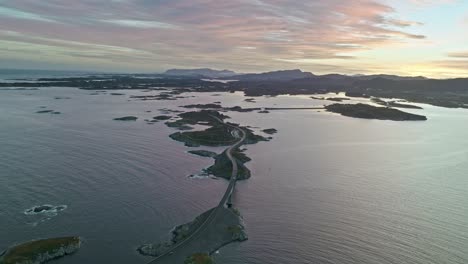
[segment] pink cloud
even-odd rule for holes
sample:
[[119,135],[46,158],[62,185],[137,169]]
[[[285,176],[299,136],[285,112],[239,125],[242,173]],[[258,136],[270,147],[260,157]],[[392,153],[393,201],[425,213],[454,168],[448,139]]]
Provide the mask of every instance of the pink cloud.
[[[168,65],[177,65],[189,63],[200,65],[224,65],[230,62],[244,68],[254,65],[276,67],[282,64],[276,59],[295,60],[349,59],[357,52],[394,44],[420,40],[425,36],[411,33],[412,26],[418,26],[418,22],[393,18],[397,15],[392,7],[373,0],[358,0],[354,1],[338,0],[316,1],[278,0],[233,0],[229,1],[207,0],[196,0],[146,1],[142,0],[104,1],[78,0],[74,1],[52,0],[45,1],[27,0],[16,0],[3,5],[27,12],[52,18],[60,23],[41,23],[11,18],[0,17],[0,30],[14,31],[30,37],[16,37],[16,39],[33,44],[47,44],[46,38],[51,39],[95,44],[104,46],[117,46],[147,52],[146,58],[162,61]],[[52,45],[62,45],[75,51],[69,55],[84,59],[79,55],[81,51],[86,55],[84,46],[56,42]],[[127,54],[126,61],[137,64],[138,55],[133,59]],[[121,58],[110,52],[108,59],[114,61]],[[252,47],[245,49],[239,47]]]

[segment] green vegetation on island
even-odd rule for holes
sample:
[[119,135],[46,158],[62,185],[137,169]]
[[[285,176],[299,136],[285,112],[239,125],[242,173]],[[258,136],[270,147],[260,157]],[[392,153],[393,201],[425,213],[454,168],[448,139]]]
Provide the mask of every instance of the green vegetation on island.
[[395,109],[386,107],[378,107],[370,105],[364,104],[358,103],[360,104],[334,104],[326,106],[325,105],[325,109],[330,112],[338,113],[344,116],[359,118],[370,119],[386,120],[401,121],[423,121],[428,119],[424,116],[418,115],[405,112]]
[[[232,163],[227,156],[225,151],[215,157],[215,164],[205,169],[205,172],[213,175],[219,177],[229,180],[231,178],[232,170]],[[252,160],[237,149],[232,151],[232,155],[237,162],[238,168],[238,173],[237,180],[244,180],[248,179],[252,175],[250,171],[244,164]]]
[[14,246],[6,250],[0,258],[0,264],[41,264],[57,258],[72,254],[80,248],[81,242],[80,237],[62,237],[60,238],[52,238],[32,241]]

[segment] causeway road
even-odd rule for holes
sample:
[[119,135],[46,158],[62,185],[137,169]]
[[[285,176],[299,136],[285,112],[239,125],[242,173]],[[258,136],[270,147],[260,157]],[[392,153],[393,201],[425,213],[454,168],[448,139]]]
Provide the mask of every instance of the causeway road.
[[215,116],[210,116],[219,122],[240,132],[241,138],[237,142],[226,149],[224,153],[225,153],[232,164],[232,171],[230,179],[229,184],[224,194],[217,207],[213,208],[210,213],[202,223],[188,236],[183,240],[178,242],[168,249],[163,253],[151,261],[146,264],[153,264],[165,262],[165,259],[169,259],[173,256],[177,256],[179,251],[187,251],[187,247],[190,247],[191,242],[195,241],[201,237],[203,233],[212,222],[217,215],[220,210],[224,209],[226,203],[232,194],[237,180],[238,172],[238,164],[236,160],[232,155],[232,152],[243,144],[246,138],[246,134],[244,130],[239,127],[226,123],[221,119]]

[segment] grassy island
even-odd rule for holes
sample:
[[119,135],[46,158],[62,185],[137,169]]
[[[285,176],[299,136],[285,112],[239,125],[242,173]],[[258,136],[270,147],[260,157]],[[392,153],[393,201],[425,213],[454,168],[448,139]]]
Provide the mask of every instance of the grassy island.
[[72,254],[77,251],[80,247],[81,242],[79,237],[62,237],[60,238],[54,238],[38,240],[28,242],[14,246],[5,251],[3,255],[0,258],[0,264],[38,264],[45,263],[51,260],[62,257],[66,255]]
[[386,107],[377,107],[370,105],[364,104],[358,103],[360,104],[334,104],[326,106],[325,105],[325,109],[330,112],[338,113],[344,116],[359,118],[370,119],[386,120],[401,121],[423,121],[428,119],[424,116],[418,115],[405,112],[395,109]]

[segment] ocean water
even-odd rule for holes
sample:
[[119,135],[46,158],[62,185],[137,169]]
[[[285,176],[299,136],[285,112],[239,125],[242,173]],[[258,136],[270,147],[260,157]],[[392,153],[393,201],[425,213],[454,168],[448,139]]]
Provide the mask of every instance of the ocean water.
[[[249,240],[222,248],[216,256],[217,263],[230,264],[300,263],[468,263],[468,121],[468,111],[422,105],[425,110],[410,110],[425,115],[430,119],[426,122],[399,122],[355,119],[315,110],[272,111],[268,114],[228,112],[233,122],[253,126],[258,130],[266,128],[279,129],[271,141],[246,146],[252,178],[237,185],[234,202],[243,215]],[[187,178],[212,164],[212,160],[185,153],[190,149],[168,137],[174,130],[161,123],[149,126],[143,119],[162,114],[158,109],[175,109],[184,104],[220,101],[225,105],[294,107],[323,105],[326,101],[313,100],[306,96],[259,97],[254,104],[246,102],[242,93],[229,94],[193,93],[176,101],[133,101],[129,95],[148,95],[155,92],[121,90],[122,96],[106,94],[92,95],[91,91],[60,87],[30,91],[0,91],[0,248],[37,238],[77,234],[84,239],[83,247],[75,256],[59,259],[55,263],[143,263],[151,259],[137,255],[135,248],[142,243],[154,242],[166,237],[173,226],[192,220],[195,216],[216,205],[228,183],[223,180]],[[58,206],[53,212],[33,214],[24,211],[40,205]],[[117,122],[112,118],[133,115],[140,117],[136,122]],[[60,111],[60,115],[34,113],[45,109]],[[200,148],[219,151],[223,148]],[[54,97],[71,98],[58,100]]]

